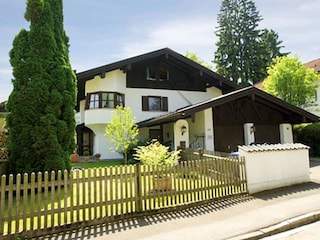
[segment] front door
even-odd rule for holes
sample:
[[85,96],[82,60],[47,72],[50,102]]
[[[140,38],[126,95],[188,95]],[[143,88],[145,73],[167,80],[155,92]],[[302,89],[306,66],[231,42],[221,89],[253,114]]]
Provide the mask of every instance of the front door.
[[94,134],[92,130],[88,128],[83,125],[78,125],[76,130],[77,134],[77,151],[79,155],[83,155],[84,150],[85,151],[89,151],[89,154],[92,155],[93,153],[93,138]]

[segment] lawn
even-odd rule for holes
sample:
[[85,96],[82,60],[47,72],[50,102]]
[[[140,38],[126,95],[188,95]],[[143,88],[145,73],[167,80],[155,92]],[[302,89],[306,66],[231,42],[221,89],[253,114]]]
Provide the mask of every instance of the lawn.
[[71,163],[71,167],[74,168],[99,168],[117,166],[124,165],[124,160],[120,159],[115,159],[113,160],[107,160],[95,161],[91,161],[85,162],[81,161],[77,163]]

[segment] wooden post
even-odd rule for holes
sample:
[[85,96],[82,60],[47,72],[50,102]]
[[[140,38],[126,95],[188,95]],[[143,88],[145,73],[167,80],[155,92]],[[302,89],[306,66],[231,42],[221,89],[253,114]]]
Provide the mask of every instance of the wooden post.
[[199,156],[199,160],[201,160],[203,156],[204,152],[204,150],[200,148],[198,150]]
[[136,212],[138,213],[142,212],[142,190],[141,173],[141,168],[140,164],[137,163],[136,166],[136,186],[135,191],[136,199],[135,204]]

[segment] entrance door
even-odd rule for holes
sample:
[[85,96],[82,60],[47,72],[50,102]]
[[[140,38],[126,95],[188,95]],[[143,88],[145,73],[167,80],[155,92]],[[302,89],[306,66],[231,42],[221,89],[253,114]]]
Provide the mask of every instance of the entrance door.
[[89,154],[92,155],[93,153],[93,138],[94,134],[92,130],[88,128],[83,125],[78,125],[76,130],[77,134],[77,151],[79,155],[83,155],[84,150],[85,151],[89,151]]

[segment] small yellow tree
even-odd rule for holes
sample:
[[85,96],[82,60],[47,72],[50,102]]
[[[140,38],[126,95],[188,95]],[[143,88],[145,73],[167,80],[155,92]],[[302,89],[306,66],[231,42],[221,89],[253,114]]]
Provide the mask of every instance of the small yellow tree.
[[112,118],[110,123],[108,123],[105,129],[105,135],[108,140],[114,144],[114,147],[109,149],[112,151],[116,151],[124,155],[124,159],[126,165],[128,160],[127,158],[129,145],[138,142],[136,138],[139,132],[137,124],[135,123],[136,119],[132,117],[132,113],[129,107],[124,108],[124,107],[117,106],[116,111],[112,111]]

